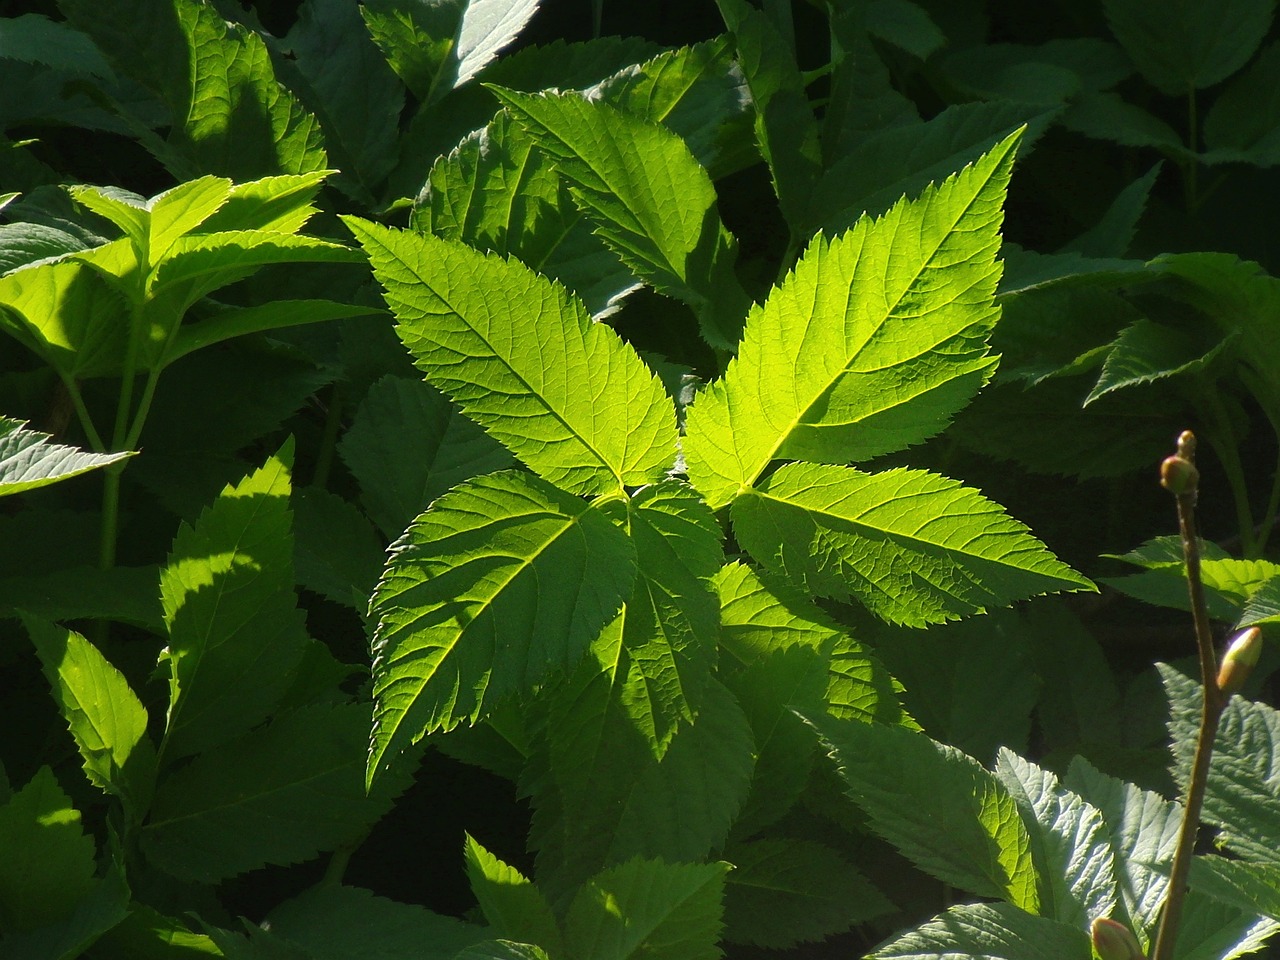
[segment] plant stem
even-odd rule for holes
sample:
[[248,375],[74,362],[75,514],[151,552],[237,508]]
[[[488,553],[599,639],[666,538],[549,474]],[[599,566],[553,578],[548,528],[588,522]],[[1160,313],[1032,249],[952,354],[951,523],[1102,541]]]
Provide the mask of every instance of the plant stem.
[[328,407],[319,450],[317,455],[312,485],[322,488],[327,487],[329,476],[332,466],[337,439],[341,424],[343,405],[343,395],[336,384],[330,391]]
[[1198,172],[1199,162],[1194,155],[1198,150],[1199,136],[1197,102],[1195,88],[1188,89],[1187,99],[1188,111],[1188,147],[1193,155],[1185,169],[1186,207],[1189,215],[1194,215],[1199,202],[1198,193]]
[[1188,781],[1182,821],[1167,892],[1151,960],[1171,960],[1187,888],[1187,883],[1198,832],[1200,816],[1206,790],[1214,740],[1226,700],[1218,686],[1216,657],[1201,577],[1199,544],[1194,516],[1198,477],[1192,464],[1194,437],[1188,430],[1179,437],[1178,455],[1165,461],[1165,467],[1175,460],[1187,464],[1189,481],[1174,489],[1200,665],[1203,696],[1201,718],[1194,758]]

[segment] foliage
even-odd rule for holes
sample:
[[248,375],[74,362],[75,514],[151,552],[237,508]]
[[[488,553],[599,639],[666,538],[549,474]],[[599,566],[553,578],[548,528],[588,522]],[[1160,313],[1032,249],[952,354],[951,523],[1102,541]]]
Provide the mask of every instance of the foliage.
[[[1200,686],[1184,672],[1188,575],[1153,469],[1184,425],[1204,437],[1202,578],[1215,621],[1269,634],[1280,620],[1280,564],[1267,546],[1280,509],[1280,479],[1267,473],[1280,442],[1280,296],[1267,216],[1279,123],[1273,5],[1266,0],[1159,7],[1130,0],[1019,15],[984,3],[700,0],[677,17],[600,1],[591,17],[538,0],[60,0],[0,21],[0,328],[11,347],[0,361],[0,683],[0,954],[7,956],[615,960],[816,955],[1088,959],[1094,921],[1111,917],[1153,951],[1196,751]],[[1275,710],[1265,702],[1277,657],[1266,649],[1241,695],[1225,702],[1202,813],[1217,846],[1195,856],[1174,957],[1223,960],[1261,949],[1280,928]]]

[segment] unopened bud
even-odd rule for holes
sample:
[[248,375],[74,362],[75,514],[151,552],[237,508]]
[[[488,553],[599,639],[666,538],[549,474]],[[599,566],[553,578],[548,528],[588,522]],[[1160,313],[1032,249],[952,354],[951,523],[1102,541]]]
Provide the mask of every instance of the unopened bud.
[[1101,960],[1145,960],[1145,956],[1137,939],[1131,930],[1123,924],[1109,918],[1097,918],[1092,922],[1091,935],[1095,951]]
[[1196,439],[1193,433],[1189,430],[1183,430],[1177,439],[1177,456],[1189,461],[1194,461],[1194,457],[1196,448]]
[[1162,486],[1177,496],[1191,495],[1195,493],[1198,484],[1199,474],[1194,464],[1180,456],[1170,456],[1163,460],[1160,469],[1160,481]]
[[1261,630],[1255,626],[1239,634],[1230,644],[1225,654],[1217,676],[1217,684],[1220,691],[1228,696],[1240,690],[1260,657],[1263,644]]

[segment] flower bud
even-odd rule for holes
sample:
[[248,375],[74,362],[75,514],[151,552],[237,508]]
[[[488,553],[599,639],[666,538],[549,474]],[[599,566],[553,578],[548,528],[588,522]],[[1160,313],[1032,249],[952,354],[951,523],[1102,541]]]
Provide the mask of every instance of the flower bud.
[[1101,960],[1145,960],[1145,956],[1137,939],[1131,930],[1123,924],[1109,918],[1097,918],[1092,922],[1091,935],[1095,951]]
[[1190,462],[1194,460],[1194,456],[1196,448],[1196,439],[1193,433],[1189,430],[1183,430],[1177,439],[1177,456]]
[[1217,684],[1221,692],[1228,696],[1239,691],[1259,659],[1263,645],[1261,630],[1255,626],[1239,634],[1230,644],[1221,664],[1217,677]]
[[1180,456],[1171,456],[1163,459],[1160,470],[1160,479],[1161,485],[1177,496],[1192,495],[1196,492],[1199,476],[1197,468],[1188,460]]

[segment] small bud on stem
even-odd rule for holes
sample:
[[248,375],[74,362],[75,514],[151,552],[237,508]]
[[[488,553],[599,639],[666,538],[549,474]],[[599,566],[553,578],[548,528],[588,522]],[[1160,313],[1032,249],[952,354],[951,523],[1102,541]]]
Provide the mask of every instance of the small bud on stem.
[[1217,676],[1217,684],[1224,697],[1238,692],[1259,660],[1263,644],[1261,630],[1255,626],[1239,634],[1230,644],[1221,663]]
[[1131,930],[1123,924],[1109,918],[1098,918],[1093,921],[1091,928],[1092,941],[1097,955],[1103,960],[1145,960],[1145,956],[1137,939]]
[[1160,469],[1160,481],[1162,486],[1177,496],[1192,495],[1196,492],[1199,477],[1198,470],[1193,463],[1181,456],[1169,456],[1162,461]]

